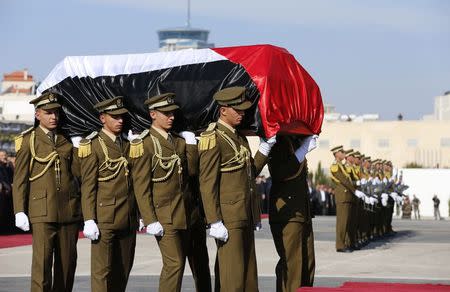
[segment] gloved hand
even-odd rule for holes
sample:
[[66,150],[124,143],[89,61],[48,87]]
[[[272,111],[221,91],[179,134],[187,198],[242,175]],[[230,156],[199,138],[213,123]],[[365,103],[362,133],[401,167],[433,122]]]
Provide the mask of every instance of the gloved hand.
[[364,193],[358,190],[355,190],[355,195],[359,198],[361,199],[362,198],[367,195],[364,194]]
[[195,134],[193,132],[188,131],[184,131],[180,132],[180,134],[185,140],[186,142],[186,144],[192,145],[196,145],[197,143],[197,139],[196,141]]
[[15,226],[20,229],[24,231],[29,231],[30,229],[29,221],[27,215],[23,212],[19,212],[15,214]]
[[135,139],[140,135],[138,134],[133,134],[132,130],[130,129],[128,132],[127,136],[127,140],[130,141],[134,140]]
[[259,152],[261,152],[264,156],[268,156],[270,152],[271,149],[276,142],[276,136],[272,136],[272,137],[267,140],[267,141],[262,138],[260,138]]
[[261,222],[257,222],[255,225],[255,231],[259,231],[262,230],[262,223]]
[[139,224],[138,231],[140,232],[144,230],[145,226],[143,219],[139,219]]
[[80,136],[75,136],[70,138],[73,145],[74,146],[72,147],[79,148],[80,142],[82,139],[82,137]]
[[390,193],[389,195],[392,199],[396,200],[396,199],[398,196],[399,195],[395,192]]
[[147,227],[146,232],[151,235],[159,236],[163,236],[164,232],[163,226],[158,222],[156,222],[149,224]]
[[360,186],[361,184],[361,180],[357,180],[356,183],[357,186]]
[[228,232],[227,228],[223,225],[222,221],[217,221],[219,222],[212,223],[211,226],[209,234],[210,236],[222,241],[226,242],[228,239]]
[[317,148],[317,141],[319,137],[318,135],[311,135],[313,136],[308,136],[305,140],[303,144],[306,145],[308,153],[316,148]]
[[98,240],[100,233],[98,228],[97,225],[94,220],[91,219],[84,222],[84,226],[83,233],[85,237],[93,241],[96,240]]
[[382,179],[384,180],[382,180],[384,184],[387,184],[388,181],[386,177],[384,178]]
[[367,180],[364,178],[363,177],[360,181],[361,185],[363,185],[367,184]]

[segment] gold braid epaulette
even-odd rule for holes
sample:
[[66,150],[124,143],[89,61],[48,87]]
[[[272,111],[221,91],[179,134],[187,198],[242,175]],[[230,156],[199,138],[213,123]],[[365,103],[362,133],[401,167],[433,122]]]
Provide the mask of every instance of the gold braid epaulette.
[[108,181],[116,177],[119,173],[122,167],[124,168],[124,172],[125,176],[129,176],[128,163],[126,158],[122,156],[118,158],[114,159],[109,157],[109,153],[108,152],[107,147],[103,139],[99,135],[98,141],[103,152],[105,156],[105,160],[99,166],[98,170],[99,174],[106,171],[113,172],[111,175],[103,177],[98,177],[98,182],[103,182]]
[[145,129],[136,139],[133,139],[130,143],[129,157],[132,158],[137,158],[141,157],[144,153],[144,149],[143,140],[149,133],[149,129]]
[[22,132],[17,136],[15,138],[15,152],[17,153],[21,148],[23,141],[23,136],[28,133],[34,130],[34,127],[30,127],[30,128]]
[[208,127],[204,132],[200,134],[200,139],[198,145],[198,147],[199,151],[203,151],[207,150],[212,149],[216,146],[216,133],[215,131],[217,123],[210,123]]
[[91,145],[92,139],[98,135],[98,133],[99,132],[95,131],[93,132],[85,138],[80,141],[80,143],[78,151],[78,157],[83,158],[88,157],[91,153],[92,152]]

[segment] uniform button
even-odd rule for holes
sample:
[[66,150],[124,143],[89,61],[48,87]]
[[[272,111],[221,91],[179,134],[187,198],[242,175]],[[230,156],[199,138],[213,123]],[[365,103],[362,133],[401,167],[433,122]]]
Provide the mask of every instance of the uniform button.
[[33,195],[33,199],[36,199],[35,195],[34,197]]
[[288,195],[288,199],[291,199],[293,197],[289,196]]
[[60,191],[60,187],[57,187],[57,191]]
[[103,203],[98,204],[101,206],[103,206]]
[[159,205],[157,204],[155,206],[157,209]]

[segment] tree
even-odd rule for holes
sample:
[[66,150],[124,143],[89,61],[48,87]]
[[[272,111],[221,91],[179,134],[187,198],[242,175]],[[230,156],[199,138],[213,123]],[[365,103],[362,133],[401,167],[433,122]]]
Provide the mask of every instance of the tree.
[[329,177],[326,175],[322,167],[321,162],[320,160],[318,163],[317,169],[314,175],[314,183],[315,185],[322,184],[327,185],[331,185]]

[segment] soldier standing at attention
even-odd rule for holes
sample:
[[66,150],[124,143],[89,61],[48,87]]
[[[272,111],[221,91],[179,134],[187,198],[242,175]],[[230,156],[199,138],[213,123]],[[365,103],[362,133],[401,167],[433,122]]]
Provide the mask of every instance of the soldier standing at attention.
[[180,291],[185,267],[186,253],[189,237],[188,231],[190,212],[187,208],[191,198],[191,190],[189,184],[189,178],[198,174],[198,152],[194,133],[185,131],[179,136],[171,131],[174,120],[174,112],[180,107],[174,102],[175,93],[166,93],[161,95],[154,96],[146,100],[145,104],[148,108],[152,123],[151,128],[141,133],[136,140],[131,141],[130,155],[132,162],[132,174],[135,193],[141,215],[147,228],[147,233],[155,236],[161,252],[163,263],[159,284],[159,291]]
[[137,218],[137,213],[134,195],[132,190],[127,157],[129,145],[122,133],[124,115],[129,111],[123,107],[122,97],[115,97],[96,104],[95,108],[100,112],[100,120],[103,126],[99,133],[94,132],[81,141],[78,154],[81,159],[82,187],[82,209],[85,222],[83,232],[85,236],[91,240],[91,291],[125,291],[129,275],[133,264],[136,240]]
[[244,116],[244,111],[250,108],[252,104],[245,96],[245,87],[230,87],[217,92],[213,97],[219,105],[220,116],[217,123],[211,123],[205,132],[201,134],[199,145],[200,167],[199,171],[200,189],[207,221],[211,226],[209,235],[217,239],[216,241],[218,250],[216,262],[216,291],[258,291],[257,273],[254,238],[254,228],[260,229],[261,223],[260,201],[256,193],[255,178],[265,164],[271,148],[275,142],[275,137],[270,138],[267,142],[262,141],[254,159],[252,158],[247,138],[236,129],[241,123]]
[[337,252],[352,252],[351,243],[346,238],[351,231],[351,221],[353,201],[353,193],[356,191],[350,176],[342,162],[345,158],[345,154],[342,146],[338,146],[331,149],[332,152],[335,158],[335,162],[331,165],[330,170],[332,180],[335,182],[336,186],[335,190],[336,210],[336,248]]
[[78,238],[79,223],[81,219],[79,187],[73,177],[80,175],[73,146],[58,130],[59,112],[61,106],[58,102],[59,96],[53,93],[46,93],[29,102],[35,106],[35,117],[39,125],[24,132],[16,138],[16,166],[14,175],[13,194],[15,218],[16,226],[25,231],[29,230],[29,220],[31,221],[33,240],[32,250],[31,291],[72,291],[77,258],[77,251],[76,246]]
[[269,207],[269,221],[275,245],[280,258],[276,266],[277,292],[286,291],[296,291],[300,287],[313,285],[315,269],[314,242],[310,207],[309,202],[309,193],[307,181],[308,171],[305,155],[317,146],[317,136],[309,136],[302,140],[298,137],[278,135],[276,143],[270,153],[268,164],[272,179]]

